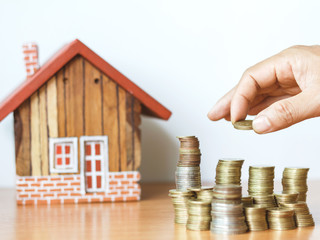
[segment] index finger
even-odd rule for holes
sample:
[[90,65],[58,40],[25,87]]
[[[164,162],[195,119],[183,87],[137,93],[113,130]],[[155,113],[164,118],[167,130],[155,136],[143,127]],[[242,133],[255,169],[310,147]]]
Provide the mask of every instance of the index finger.
[[254,100],[257,95],[259,90],[265,88],[272,86],[277,80],[276,69],[275,67],[278,60],[278,56],[273,56],[251,67],[245,71],[240,80],[237,88],[233,96],[231,103],[231,111],[230,109],[231,117],[231,121],[233,122],[245,119],[247,115],[250,103]]

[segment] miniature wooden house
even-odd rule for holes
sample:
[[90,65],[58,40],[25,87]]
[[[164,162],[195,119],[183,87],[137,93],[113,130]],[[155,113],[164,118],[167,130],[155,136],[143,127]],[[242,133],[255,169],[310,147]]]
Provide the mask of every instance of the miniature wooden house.
[[6,117],[10,112],[14,112],[14,121],[18,204],[43,204],[66,203],[124,201],[139,200],[141,191],[138,182],[141,176],[137,170],[141,162],[140,113],[167,120],[172,113],[78,40],[75,40],[63,48],[49,61],[37,70],[37,57],[34,53],[35,45],[25,49],[27,71],[29,76],[25,82],[0,104],[0,121]]

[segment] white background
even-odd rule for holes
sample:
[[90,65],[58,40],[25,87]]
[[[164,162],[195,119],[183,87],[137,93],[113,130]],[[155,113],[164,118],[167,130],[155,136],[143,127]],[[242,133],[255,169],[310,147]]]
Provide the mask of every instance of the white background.
[[[320,1],[255,1],[185,1],[168,0],[164,1],[85,1],[1,1],[0,3],[0,99],[2,100],[25,78],[25,72],[21,45],[27,41],[36,41],[40,48],[40,64],[42,64],[63,45],[78,38],[134,82],[171,110],[173,114],[169,122],[150,118],[142,118],[142,144],[143,158],[141,170],[143,181],[172,181],[178,156],[178,142],[175,135],[195,135],[199,137],[203,154],[201,166],[203,180],[213,183],[215,167],[219,157],[242,157],[246,160],[243,169],[243,181],[247,178],[248,166],[255,164],[276,164],[276,178],[280,179],[283,167],[296,165],[310,167],[309,178],[319,178],[320,160],[320,119],[309,120],[285,130],[276,133],[260,136],[252,132],[238,131],[225,121],[211,122],[206,117],[207,112],[216,101],[237,82],[246,68],[292,45],[299,44],[311,45],[319,43]],[[13,120],[12,114],[0,123],[0,187],[13,187],[15,180]]]

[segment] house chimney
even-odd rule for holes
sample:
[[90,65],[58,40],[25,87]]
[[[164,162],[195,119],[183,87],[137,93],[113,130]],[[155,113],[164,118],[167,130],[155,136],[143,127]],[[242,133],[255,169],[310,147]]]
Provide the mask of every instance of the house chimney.
[[38,69],[39,68],[38,57],[38,46],[34,43],[27,43],[23,45],[23,51],[25,64],[26,68],[27,78],[31,77]]

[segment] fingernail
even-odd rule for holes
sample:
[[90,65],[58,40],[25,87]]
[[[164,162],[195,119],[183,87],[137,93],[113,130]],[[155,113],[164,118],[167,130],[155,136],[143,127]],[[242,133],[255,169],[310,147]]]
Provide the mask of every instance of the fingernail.
[[260,133],[266,133],[270,131],[271,129],[271,124],[269,120],[266,116],[261,116],[254,119],[253,124],[253,128],[255,132]]

